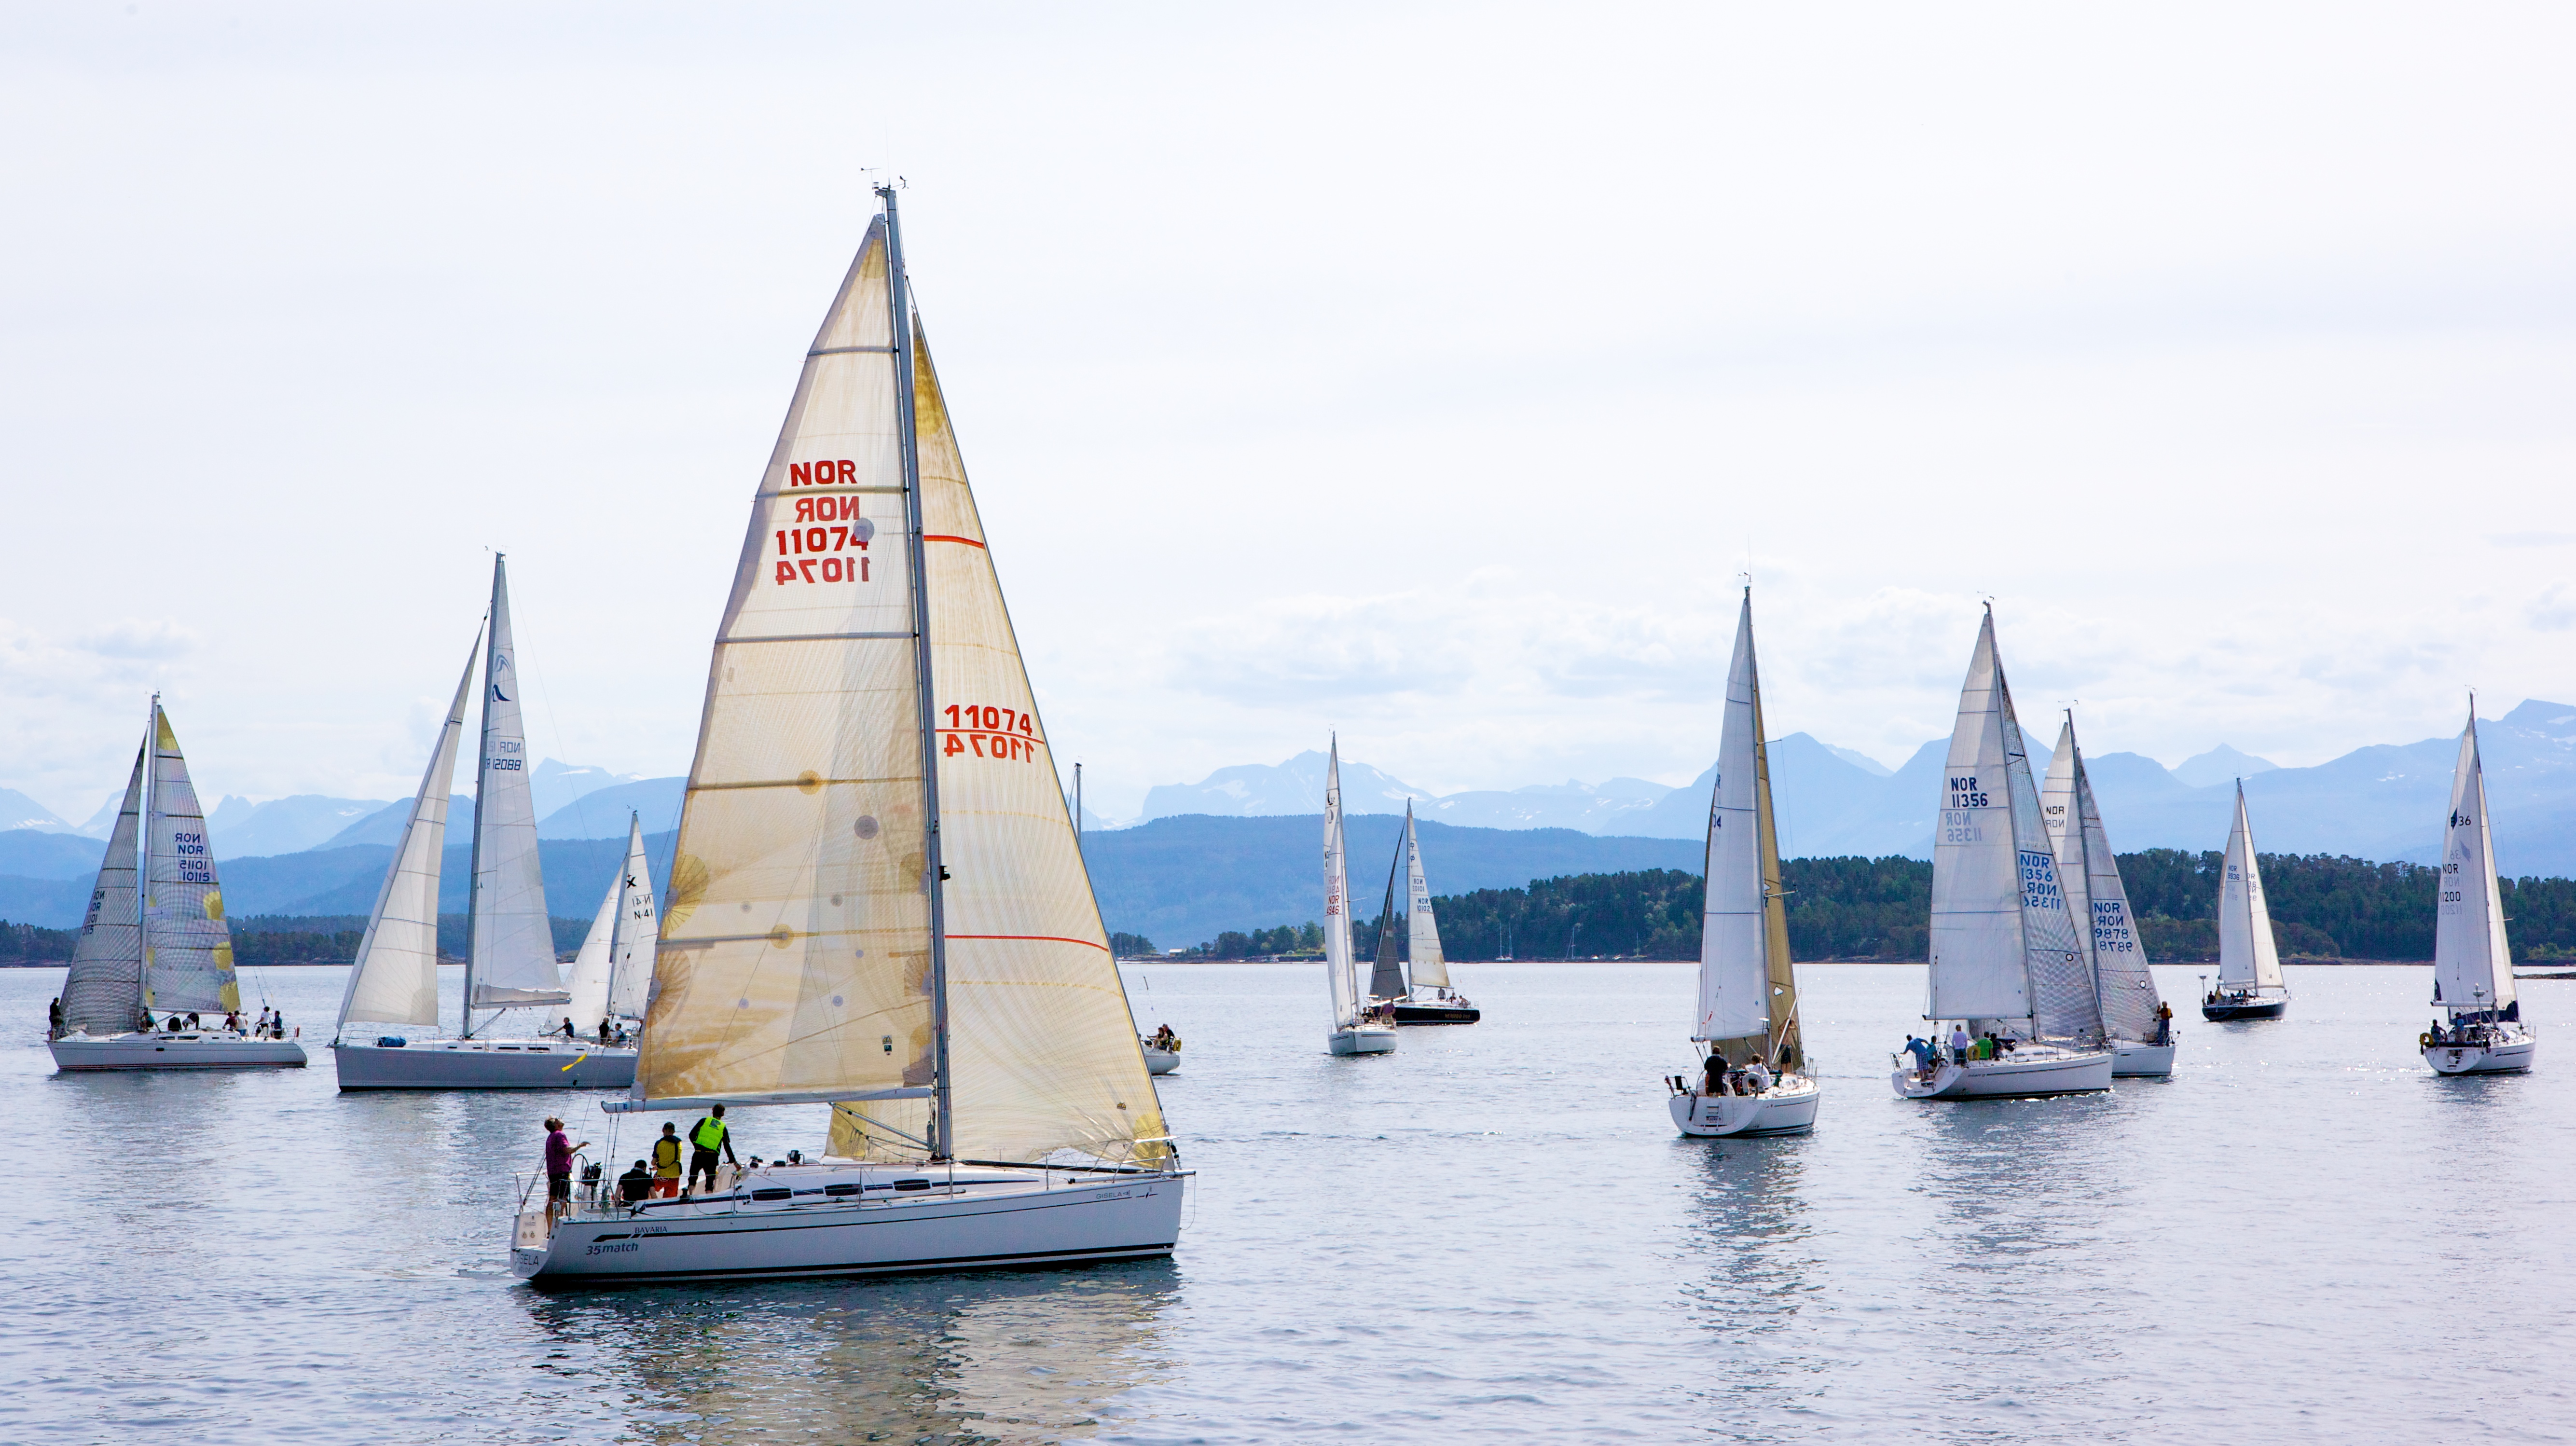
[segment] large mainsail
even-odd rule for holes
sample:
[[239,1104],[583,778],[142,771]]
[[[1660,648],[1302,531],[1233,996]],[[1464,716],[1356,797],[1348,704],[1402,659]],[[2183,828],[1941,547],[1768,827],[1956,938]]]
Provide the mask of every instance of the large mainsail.
[[478,632],[439,736],[347,980],[339,1018],[343,1025],[353,1021],[429,1026],[438,1024],[438,900],[451,786],[481,637]]
[[2106,1033],[2115,1039],[2146,1043],[2158,1033],[2157,1011],[2161,1002],[2126,897],[2125,888],[2083,763],[2070,716],[2061,731],[2042,791],[2042,813],[2053,842],[2058,872],[2079,942],[2092,968]]
[[1338,772],[1337,737],[1330,746],[1326,782],[1324,832],[1325,915],[1323,926],[1325,959],[1335,1028],[1350,1026],[1357,1014],[1357,982],[1354,974],[1348,912],[1349,888]]
[[165,1011],[235,1011],[241,1005],[229,932],[206,824],[175,734],[156,700],[154,711],[154,770],[146,800],[142,880],[143,980],[146,1006]]
[[[900,302],[887,218],[874,222],[816,338],[761,485],[716,643],[682,818],[637,1080],[645,1099],[837,1100],[831,1150],[844,1155],[1030,1159],[1064,1148],[1103,1157],[1160,1157],[1164,1130],[934,374]],[[919,534],[907,522],[907,473],[919,477]],[[935,730],[936,778],[925,777],[924,714]],[[945,992],[945,1081],[935,1008]],[[937,1140],[943,1085],[951,1136]],[[926,629],[929,677],[917,663]]]
[[66,1027],[102,1036],[133,1030],[143,1009],[141,928],[136,879],[137,846],[146,766],[151,741],[148,735],[137,756],[67,971],[63,995]]
[[1996,644],[1991,609],[1983,620],[1962,693],[1947,762],[1932,889],[1928,1019],[1984,1022],[2028,1031],[2038,1038],[2095,1042],[2103,1033],[2092,978],[2068,911]]
[[2436,924],[2434,1003],[2455,1011],[2504,1009],[2517,999],[2496,874],[2474,712],[2461,738],[2447,824]]
[[1411,987],[1449,988],[1450,983],[1419,847],[1411,803],[1408,799],[1403,844],[1406,874],[1407,964]]
[[2222,990],[2250,991],[2285,987],[2279,961],[2240,779],[2237,786],[2236,809],[2224,859],[2219,915],[2220,959],[2218,982]]
[[527,756],[503,559],[496,555],[478,768],[465,999],[467,1010],[561,1003],[568,999],[556,959],[540,864],[534,805],[527,773]]
[[1721,720],[1720,744],[1705,853],[1706,887],[1697,1025],[1692,1038],[1720,1047],[1733,1042],[1739,1062],[1764,1053],[1770,1026],[1766,896],[1755,757],[1759,739],[1756,718],[1757,675],[1748,590],[1741,609]]

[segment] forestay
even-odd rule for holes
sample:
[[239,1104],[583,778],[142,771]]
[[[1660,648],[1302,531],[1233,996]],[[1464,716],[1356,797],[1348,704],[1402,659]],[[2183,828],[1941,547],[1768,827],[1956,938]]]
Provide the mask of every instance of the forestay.
[[146,761],[150,753],[148,734],[137,755],[66,974],[63,997],[66,1027],[101,1036],[133,1030],[142,1012],[142,946],[136,865]]
[[478,633],[368,923],[346,985],[339,1017],[342,1025],[355,1021],[431,1026],[438,1024],[438,899],[451,786],[481,637]]
[[490,621],[477,784],[466,998],[468,1008],[501,1008],[566,1002],[546,905],[522,717],[504,563],[496,555]]
[[145,1006],[162,1011],[235,1011],[241,1005],[229,932],[206,824],[175,734],[156,701],[154,771],[147,794],[142,906]]
[[841,1155],[919,1156],[930,1136],[935,1068],[930,890],[943,888],[954,1156],[1025,1159],[1069,1149],[1104,1158],[1159,1158],[1163,1127],[980,526],[926,349],[916,348],[913,392],[923,528],[945,884],[931,878],[903,463],[886,221],[873,224],[811,349],[773,456],[762,479],[717,640],[682,818],[637,1083],[646,1099],[838,1099],[831,1149]]
[[2460,742],[2448,816],[2436,923],[2434,1003],[2453,1011],[2501,1010],[2517,999],[2495,868],[2474,713]]
[[1408,799],[1403,845],[1406,871],[1407,967],[1411,987],[1449,988],[1450,981],[1421,857],[1411,803]]
[[2092,970],[2106,1033],[2116,1039],[2144,1043],[2157,1037],[2160,1000],[2127,900],[2116,857],[2110,847],[2070,718],[2062,728],[2042,793],[2043,817],[2052,840],[2069,913]]
[[2234,819],[2224,859],[2219,918],[2220,948],[2219,987],[2224,990],[2255,991],[2285,987],[2254,845],[2242,785],[2239,780]]
[[1991,610],[1983,621],[1962,694],[1948,758],[1935,850],[1931,916],[1928,1019],[2026,1024],[2037,1037],[2097,1041],[2102,1029],[2091,978],[2064,897],[1996,644]]

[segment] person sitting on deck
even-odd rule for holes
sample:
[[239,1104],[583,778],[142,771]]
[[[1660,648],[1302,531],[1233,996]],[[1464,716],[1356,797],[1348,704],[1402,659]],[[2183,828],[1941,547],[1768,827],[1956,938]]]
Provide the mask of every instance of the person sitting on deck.
[[1760,1095],[1767,1092],[1772,1082],[1772,1076],[1761,1060],[1757,1059],[1747,1066],[1746,1074],[1751,1094]]
[[654,1179],[644,1159],[637,1159],[627,1172],[618,1177],[620,1203],[631,1206],[641,1203],[650,1197],[654,1188]]
[[571,1019],[567,1016],[562,1022],[559,1032],[568,1042],[576,1037],[576,1031]]

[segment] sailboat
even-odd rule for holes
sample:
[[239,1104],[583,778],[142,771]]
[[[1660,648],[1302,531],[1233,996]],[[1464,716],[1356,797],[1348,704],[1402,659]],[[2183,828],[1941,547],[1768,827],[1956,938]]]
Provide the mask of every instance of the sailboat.
[[604,1027],[617,1028],[625,1021],[641,1021],[645,1011],[659,928],[656,903],[639,815],[630,809],[629,847],[622,865],[611,882],[567,979],[568,1000],[562,1017],[581,1037],[596,1037]]
[[182,1025],[178,1014],[238,1016],[240,993],[210,837],[178,741],[155,693],[144,736],[67,971],[63,993],[64,1031],[49,1041],[58,1070],[77,1071],[306,1065],[307,1055],[296,1039],[259,1038],[235,1028]]
[[340,1090],[626,1088],[634,1078],[636,1051],[556,1034],[535,1037],[488,1032],[510,1009],[568,1003],[553,943],[540,865],[503,557],[495,556],[488,639],[476,638],[484,663],[463,1000],[456,1035],[413,1040],[406,1034],[352,1032],[360,1024],[437,1027],[437,918],[449,792],[475,670],[473,649],[350,970],[333,1047]]
[[[1175,1072],[1180,1062],[1181,1039],[1164,1024],[1153,1037],[1139,1033],[1138,1042],[1150,1076],[1161,1076]],[[1083,765],[1077,761],[1074,770],[1074,791],[1070,810],[1074,823],[1077,853],[1083,858],[1086,881],[1089,879],[1088,871],[1083,798]],[[1092,897],[1097,908],[1097,895],[1095,886]],[[1133,1013],[1132,998],[1129,1011]]]
[[[1421,856],[1411,803],[1408,799],[1404,826],[1390,870],[1386,902],[1379,916],[1376,956],[1369,990],[1371,997],[1385,1002],[1396,1025],[1473,1024],[1481,1018],[1480,1010],[1451,987]],[[1402,900],[1401,925],[1397,924],[1399,896]],[[1424,988],[1433,991],[1429,998],[1418,997]]]
[[2204,1019],[2220,1022],[2278,1019],[2284,1016],[2289,998],[2282,974],[2240,778],[2236,787],[2236,810],[2225,852],[2219,912],[2220,960],[2218,983],[2201,1001]]
[[711,660],[700,734],[687,784],[634,1091],[603,1106],[618,1115],[726,1104],[746,1135],[766,1104],[831,1103],[825,1151],[753,1168],[709,1193],[548,1213],[521,1209],[512,1269],[541,1287],[1049,1266],[1169,1255],[1179,1232],[1185,1178],[1145,1065],[941,392],[908,295],[894,190],[878,187],[882,204],[815,340],[760,487]]
[[2114,1077],[2163,1077],[2171,1074],[2175,1043],[2170,1012],[2158,993],[2082,759],[2070,712],[2061,732],[2041,794],[2043,818],[2052,840],[2057,870],[2075,932],[2090,965],[2106,1034],[2114,1051]]
[[1676,1127],[1685,1135],[1703,1137],[1800,1133],[1812,1129],[1821,1097],[1817,1081],[1805,1071],[1765,742],[1748,589],[1742,605],[1721,724],[1720,751],[1707,836],[1703,942],[1693,1043],[1704,1048],[1697,1079],[1672,1076],[1669,1106]]
[[1325,887],[1324,949],[1333,1023],[1327,1050],[1337,1056],[1391,1053],[1397,1049],[1398,1037],[1389,1017],[1386,1002],[1362,991],[1356,971],[1349,917],[1350,894],[1338,773],[1338,738],[1330,743],[1326,781],[1324,857]]
[[2427,1064],[2442,1075],[2517,1072],[2531,1070],[2536,1052],[2535,1032],[2522,1023],[2496,875],[2473,705],[2456,764],[2437,908],[2433,1003],[2445,1013],[2418,1041]]
[[[2114,1067],[2089,966],[2067,907],[1987,607],[1962,693],[1947,762],[1935,850],[1930,925],[1929,995],[1925,1017],[1933,1026],[1929,1059],[1900,1054],[1890,1082],[1906,1098],[2022,1097],[2108,1089]],[[1964,1050],[1949,1042],[1963,1033],[1969,1040]]]

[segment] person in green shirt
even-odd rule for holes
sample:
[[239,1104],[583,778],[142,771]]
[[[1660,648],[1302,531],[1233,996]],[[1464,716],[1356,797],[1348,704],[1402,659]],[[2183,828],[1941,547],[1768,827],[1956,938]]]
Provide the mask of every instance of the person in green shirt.
[[725,1106],[717,1104],[693,1126],[690,1137],[693,1148],[687,1182],[693,1194],[702,1170],[706,1180],[706,1190],[714,1190],[719,1153],[739,1171],[740,1163],[732,1148],[729,1129],[724,1122]]

